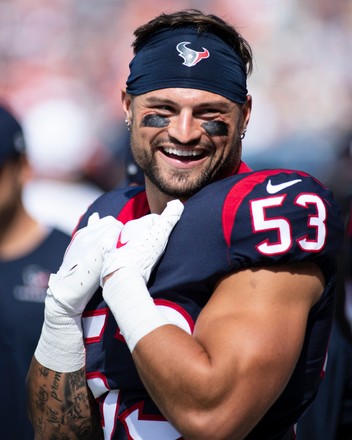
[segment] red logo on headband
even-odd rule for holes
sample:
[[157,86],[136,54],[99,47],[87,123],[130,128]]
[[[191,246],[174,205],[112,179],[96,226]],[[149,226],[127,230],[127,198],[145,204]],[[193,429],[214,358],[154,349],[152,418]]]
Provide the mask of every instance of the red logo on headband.
[[197,63],[203,59],[208,58],[210,55],[209,51],[205,48],[203,46],[203,52],[199,52],[189,48],[185,46],[192,43],[186,41],[185,42],[181,42],[177,44],[176,48],[179,53],[179,56],[183,58],[184,60],[185,61],[181,64],[188,66],[186,67],[192,67],[197,64]]

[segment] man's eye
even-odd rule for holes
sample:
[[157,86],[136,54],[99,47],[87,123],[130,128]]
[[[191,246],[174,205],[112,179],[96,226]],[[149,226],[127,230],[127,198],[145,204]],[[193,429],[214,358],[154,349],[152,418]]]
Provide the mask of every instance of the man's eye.
[[220,113],[218,112],[220,111],[215,108],[208,108],[203,111],[206,113]]
[[152,107],[151,110],[157,112],[172,112],[173,110],[171,106],[167,105],[157,105]]

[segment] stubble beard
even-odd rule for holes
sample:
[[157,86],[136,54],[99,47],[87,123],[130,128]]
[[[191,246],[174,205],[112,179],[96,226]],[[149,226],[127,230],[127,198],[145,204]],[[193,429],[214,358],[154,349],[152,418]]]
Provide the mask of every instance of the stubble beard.
[[190,172],[171,171],[166,178],[163,176],[154,160],[152,163],[145,167],[145,174],[154,185],[163,193],[171,197],[184,199],[192,196],[205,186],[211,182],[208,170],[204,170],[195,178],[190,176]]
[[240,160],[241,150],[241,145],[235,142],[229,153],[226,157],[220,158],[216,164],[210,164],[208,168],[201,170],[196,178],[191,173],[186,170],[175,170],[171,172],[165,177],[161,171],[152,153],[138,150],[132,148],[133,154],[136,162],[151,182],[155,186],[162,192],[170,197],[184,199],[192,196],[206,186],[218,180],[231,175],[234,171]]

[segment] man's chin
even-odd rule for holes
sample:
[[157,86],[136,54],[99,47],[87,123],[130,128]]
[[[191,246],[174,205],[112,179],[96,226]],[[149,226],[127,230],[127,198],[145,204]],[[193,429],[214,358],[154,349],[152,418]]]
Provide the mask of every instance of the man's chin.
[[205,186],[209,183],[203,183],[198,182],[197,184],[180,184],[180,183],[173,185],[168,184],[168,185],[163,184],[159,186],[159,189],[165,194],[166,194],[171,197],[176,198],[183,199],[188,198],[192,196],[198,192]]

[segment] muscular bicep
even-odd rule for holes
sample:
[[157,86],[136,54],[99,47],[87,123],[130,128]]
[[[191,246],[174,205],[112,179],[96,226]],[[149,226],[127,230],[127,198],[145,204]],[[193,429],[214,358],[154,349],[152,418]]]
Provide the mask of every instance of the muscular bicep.
[[82,369],[76,372],[68,373],[55,372],[41,365],[33,358],[27,378],[27,389],[28,413],[35,432],[35,439],[59,438],[72,439],[80,439],[85,440],[92,439],[97,440],[103,438],[96,404],[86,384],[85,370]]
[[218,286],[209,302],[199,317],[195,327],[194,336],[209,355],[214,367],[213,371],[220,377],[215,378],[214,383],[221,383],[226,392],[222,402],[223,410],[229,414],[237,414],[239,424],[253,425],[260,419],[281,393],[290,377],[300,353],[304,338],[307,319],[310,309],[322,293],[324,280],[318,268],[313,263],[272,269],[254,269],[242,271],[223,280]]
[[324,281],[319,269],[313,264],[300,263],[274,269],[257,269],[245,270],[227,277],[220,282],[209,301],[198,317],[192,336],[174,325],[161,326],[141,339],[132,354],[141,378],[154,401],[165,416],[185,438],[200,439],[243,439],[253,429],[282,392],[292,373],[300,354],[305,335],[307,319],[310,309],[322,294]]

